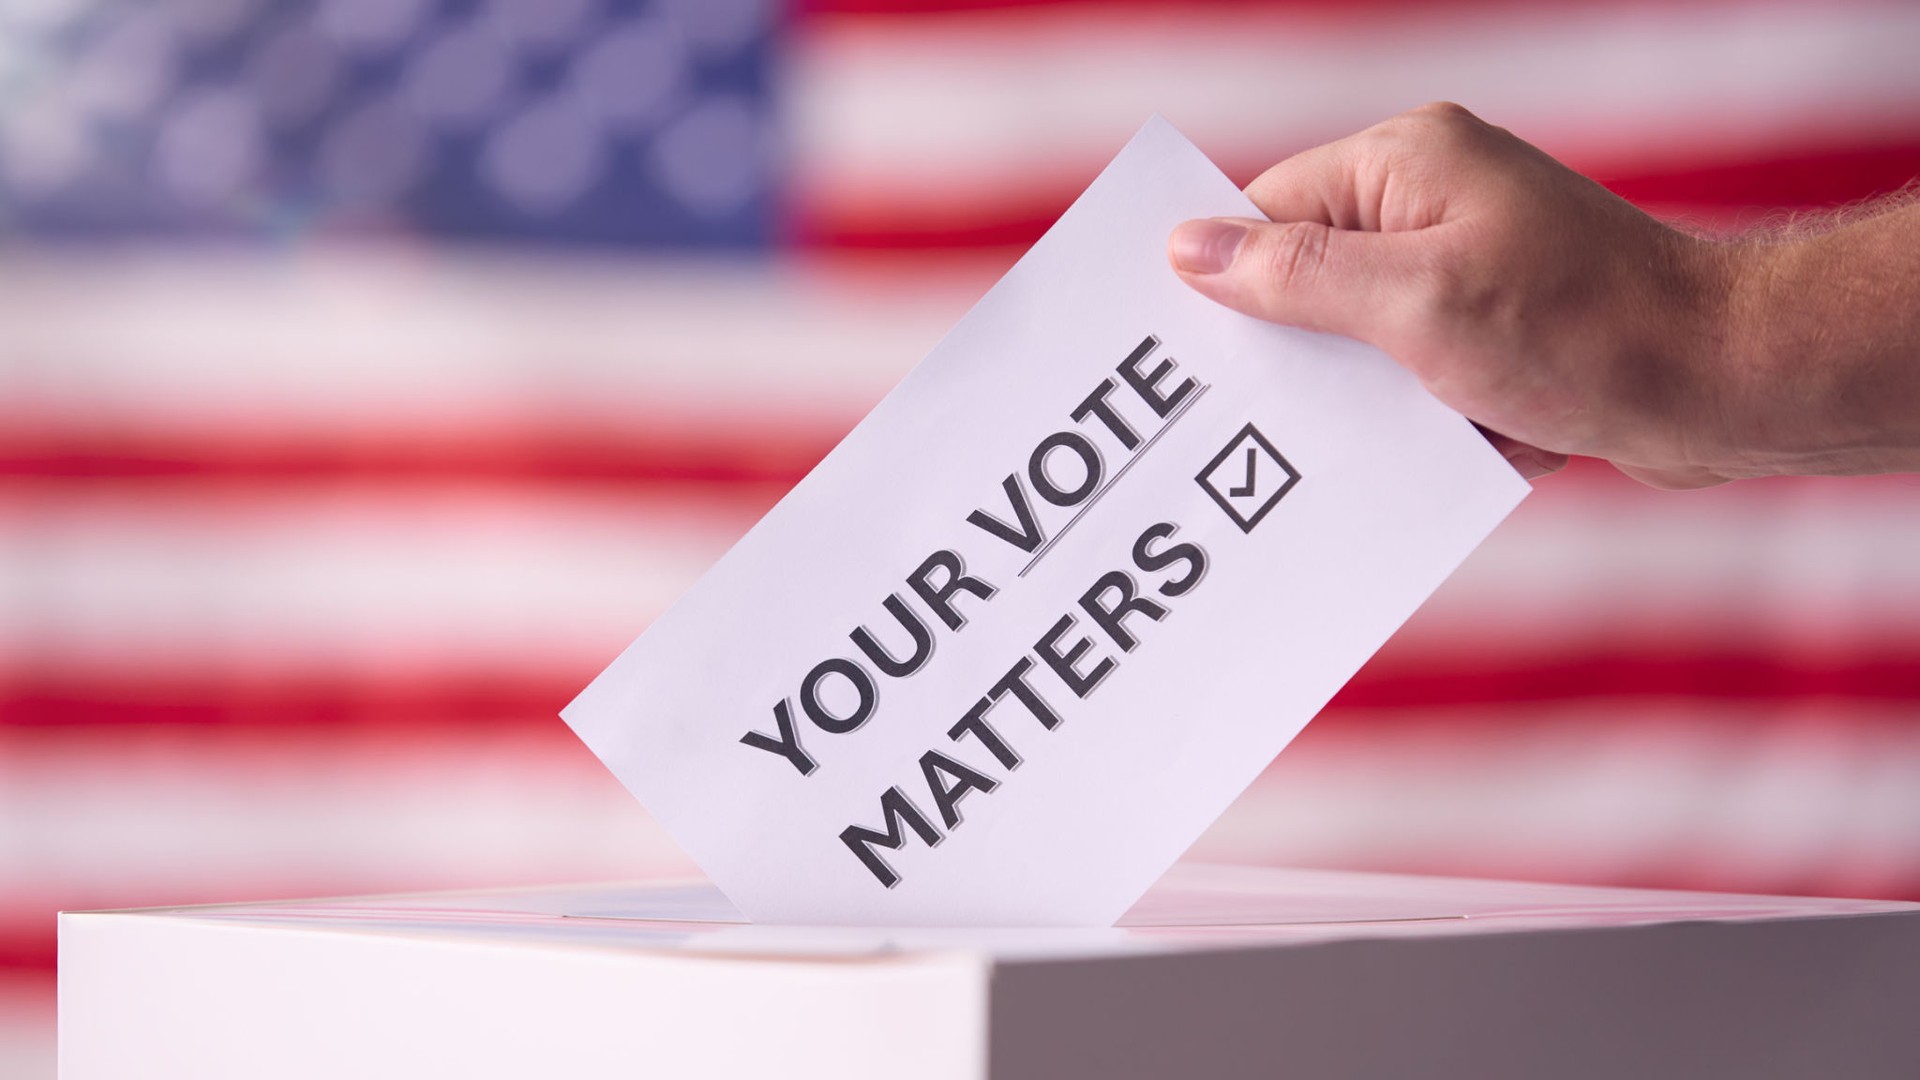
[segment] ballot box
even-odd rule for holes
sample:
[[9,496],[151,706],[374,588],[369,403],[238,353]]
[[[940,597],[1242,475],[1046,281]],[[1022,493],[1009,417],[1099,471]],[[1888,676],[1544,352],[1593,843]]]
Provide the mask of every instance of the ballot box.
[[500,1077],[1035,1078],[1310,1077],[1913,1077],[1920,1074],[1920,904],[1655,891],[1339,872],[1179,865],[1113,928],[805,927],[748,924],[705,882],[653,882],[66,914],[60,916],[59,1067],[66,1080],[114,1078]]

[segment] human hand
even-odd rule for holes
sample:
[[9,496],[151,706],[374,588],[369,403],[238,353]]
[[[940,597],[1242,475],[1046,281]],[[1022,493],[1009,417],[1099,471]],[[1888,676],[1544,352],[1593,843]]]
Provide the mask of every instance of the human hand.
[[1189,285],[1229,307],[1263,319],[1352,336],[1378,346],[1412,371],[1435,396],[1476,422],[1522,475],[1537,476],[1562,468],[1571,453],[1605,458],[1630,475],[1659,487],[1693,487],[1777,470],[1761,443],[1782,424],[1772,386],[1729,360],[1740,249],[1671,230],[1520,139],[1454,105],[1437,103],[1278,163],[1246,188],[1251,200],[1274,221],[1211,219],[1181,224],[1169,241],[1172,263]]

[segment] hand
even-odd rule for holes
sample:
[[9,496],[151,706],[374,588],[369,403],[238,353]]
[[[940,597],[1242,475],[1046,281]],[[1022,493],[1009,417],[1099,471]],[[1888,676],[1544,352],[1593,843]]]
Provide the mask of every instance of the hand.
[[1662,487],[1692,487],[1776,470],[1761,435],[1780,432],[1774,390],[1757,372],[1730,363],[1734,299],[1741,282],[1743,248],[1692,237],[1665,226],[1501,128],[1486,124],[1459,106],[1438,103],[1275,165],[1246,189],[1272,223],[1235,218],[1186,222],[1173,233],[1169,256],[1188,284],[1227,306],[1259,318],[1352,336],[1376,345],[1410,369],[1434,395],[1477,423],[1525,476],[1555,472],[1572,453],[1606,458],[1637,479]]

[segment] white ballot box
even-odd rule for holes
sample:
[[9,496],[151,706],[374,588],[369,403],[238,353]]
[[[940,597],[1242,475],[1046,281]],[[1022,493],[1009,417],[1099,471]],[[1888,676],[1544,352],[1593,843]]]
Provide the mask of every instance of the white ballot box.
[[1320,871],[1178,866],[1113,929],[791,927],[748,924],[706,883],[642,883],[69,914],[60,917],[60,1068],[66,1078],[728,1077],[828,1078],[1509,1077],[1913,1077],[1920,1074],[1920,904],[1652,891]]

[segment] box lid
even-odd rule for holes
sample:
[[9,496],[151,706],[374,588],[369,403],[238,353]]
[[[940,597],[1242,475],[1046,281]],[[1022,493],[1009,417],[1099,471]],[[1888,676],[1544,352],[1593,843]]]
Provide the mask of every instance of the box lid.
[[1112,928],[824,927],[750,924],[711,883],[692,880],[630,882],[147,909],[122,914],[354,933],[475,941],[511,945],[839,959],[863,955],[961,951],[1006,961],[1307,945],[1341,940],[1433,937],[1634,926],[1679,922],[1750,922],[1920,911],[1920,903],[1686,892],[1320,870],[1185,864],[1176,866]]

